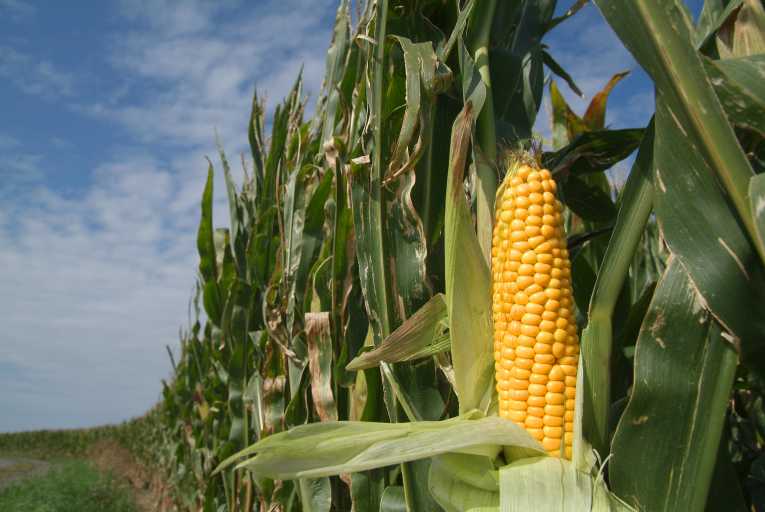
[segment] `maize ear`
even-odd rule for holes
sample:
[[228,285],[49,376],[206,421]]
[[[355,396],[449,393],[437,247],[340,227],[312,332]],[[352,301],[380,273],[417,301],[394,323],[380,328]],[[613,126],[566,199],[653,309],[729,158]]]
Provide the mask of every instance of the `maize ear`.
[[572,310],[573,305],[570,262],[564,233],[561,204],[556,197],[556,184],[549,171],[521,163],[512,168],[497,194],[492,249],[492,278],[495,370],[500,416],[512,420],[523,427],[552,455],[562,455],[570,459],[572,450],[574,406],[579,348],[576,323]]

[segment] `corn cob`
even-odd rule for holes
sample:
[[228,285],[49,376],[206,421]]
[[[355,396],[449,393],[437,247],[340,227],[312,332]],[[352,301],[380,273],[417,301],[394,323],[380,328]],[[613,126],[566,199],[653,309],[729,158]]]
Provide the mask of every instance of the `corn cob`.
[[549,171],[521,163],[512,168],[497,195],[492,250],[492,272],[495,370],[500,416],[511,420],[524,427],[552,455],[562,455],[571,459],[576,378],[579,350],[576,322],[572,312],[572,295],[569,257],[563,228],[561,203],[556,199],[556,184]]

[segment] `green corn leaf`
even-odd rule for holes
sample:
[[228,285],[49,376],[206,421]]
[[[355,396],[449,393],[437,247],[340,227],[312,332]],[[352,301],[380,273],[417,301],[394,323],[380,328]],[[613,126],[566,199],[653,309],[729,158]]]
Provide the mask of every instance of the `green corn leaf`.
[[317,111],[323,110],[323,117],[317,115],[313,121],[322,123],[320,141],[322,145],[333,139],[335,125],[340,106],[340,85],[348,54],[350,39],[350,19],[348,5],[348,0],[341,0],[337,10],[332,39],[327,55],[323,87],[319,106],[317,104]]
[[332,502],[331,487],[329,478],[319,478],[315,479],[300,479],[298,485],[298,490],[301,502],[301,510],[305,512],[329,512],[331,508]]
[[592,221],[607,222],[613,220],[616,215],[617,209],[613,202],[607,193],[600,187],[588,184],[584,179],[571,175],[567,180],[563,182],[561,189],[563,202],[575,213],[583,219]]
[[244,231],[244,212],[241,207],[239,198],[236,191],[236,186],[233,179],[228,161],[222,147],[218,141],[218,150],[224,172],[224,178],[226,185],[229,207],[232,254],[236,263],[238,273],[243,279],[246,275],[246,262],[245,258],[246,246],[246,234]]
[[402,486],[387,486],[384,491],[381,498],[379,508],[379,512],[407,512],[408,510],[407,505],[405,500],[404,489]]
[[552,19],[549,23],[546,30],[549,31],[551,30],[561,23],[575,14],[588,3],[589,0],[576,0],[571,7],[560,16]]
[[543,165],[556,175],[567,172],[574,174],[584,174],[604,171],[628,157],[639,145],[643,135],[643,129],[626,129],[622,130],[613,130],[593,131],[582,133],[567,146],[553,153],[544,153],[543,158]]
[[573,112],[560,91],[555,81],[551,79],[549,87],[552,111],[552,145],[554,149],[558,150],[565,147],[570,142],[569,133],[573,125],[577,131],[586,131],[582,128],[578,128],[582,123],[581,119]]
[[358,356],[347,365],[346,370],[357,370],[369,368],[378,365],[380,361],[390,362],[400,362],[429,356],[442,351],[450,349],[450,341],[444,331],[448,324],[447,305],[443,294],[436,294],[413,315],[406,320],[379,346]]
[[[765,341],[761,334],[765,329],[765,318],[763,311],[765,284],[762,267],[727,198],[723,195],[702,155],[675,123],[673,111],[666,101],[662,100],[657,103],[654,176],[656,215],[664,238],[671,251],[681,261],[704,300],[705,305],[730,333],[739,339],[744,363],[762,367],[765,362]],[[747,215],[753,219],[751,211],[747,205]],[[682,201],[688,197],[693,197],[695,201]]]
[[208,169],[208,174],[201,204],[201,218],[197,238],[197,245],[200,258],[199,271],[203,284],[203,301],[208,317],[217,321],[220,317],[222,307],[217,282],[217,271],[216,254],[212,216],[213,178],[213,167],[210,162]]
[[704,47],[720,28],[728,19],[734,11],[740,7],[743,0],[732,0],[725,5],[725,0],[706,0],[698,21],[694,36],[694,47],[699,48]]
[[641,510],[664,511],[687,510],[691,512],[704,510],[737,361],[736,351],[723,338],[719,327],[706,311],[702,300],[679,259],[672,258],[656,290],[638,340],[635,357],[635,385],[626,409],[620,421],[613,440],[613,454],[609,472],[614,491],[623,499]]
[[431,42],[414,43],[408,38],[401,36],[390,36],[399,43],[403,52],[406,80],[405,108],[400,131],[393,150],[393,154],[388,162],[388,175],[397,175],[412,166],[413,162],[408,161],[407,154],[420,120],[420,111],[424,102],[421,94],[422,88],[433,83],[437,60]]
[[499,495],[498,474],[490,458],[473,455],[455,454],[445,454],[433,458],[431,465],[429,481],[430,492],[441,507],[447,512],[474,512],[491,510],[498,511],[499,503]]
[[[543,51],[542,54],[544,64],[556,75],[566,82],[571,90],[581,97],[583,94],[573,79],[547,51]],[[553,82],[551,80],[551,87]]]
[[[588,312],[588,324],[581,336],[581,366],[583,370],[583,386],[577,388],[583,392],[577,394],[577,407],[581,400],[582,406],[577,408],[577,418],[581,413],[583,434],[588,442],[603,457],[607,456],[610,437],[608,430],[608,413],[610,405],[610,381],[609,366],[613,344],[612,334],[613,326],[613,315],[621,288],[627,277],[629,268],[651,211],[653,188],[650,178],[653,161],[653,150],[654,128],[649,125],[621,198],[619,212],[590,298]],[[574,459],[579,469],[587,469],[590,463],[586,461],[587,449],[574,439]]]
[[[671,141],[668,127],[682,136],[704,162],[705,169],[699,170],[708,182],[713,175],[721,181],[749,236],[754,240],[754,226],[747,199],[747,187],[753,171],[732,130],[726,119],[722,107],[705,72],[700,56],[691,42],[691,22],[687,11],[679,0],[636,0],[627,3],[613,0],[594,0],[611,26],[636,59],[653,79],[657,89],[657,112],[662,109],[667,119],[661,130],[657,113],[657,141]],[[765,246],[756,246],[761,258],[765,259]],[[677,167],[659,164],[666,172]],[[694,280],[698,280],[695,272],[691,271]],[[704,204],[697,197],[695,204]]]
[[704,59],[705,68],[720,101],[730,122],[736,126],[756,131],[760,137],[765,137],[765,88],[763,82],[765,75],[765,54],[755,56],[721,60]]
[[257,95],[257,90],[254,90],[249,122],[248,125],[248,138],[254,167],[253,172],[253,178],[256,198],[259,193],[264,190],[265,182],[265,169],[266,147],[263,141],[263,120],[265,113],[264,105]]
[[383,468],[366,471],[351,474],[351,494],[353,506],[353,510],[357,512],[379,512],[381,499],[385,489],[385,477]]
[[[306,173],[302,168],[291,172],[288,176],[282,199],[282,222],[284,239],[281,244],[283,261],[282,265],[283,271],[281,278],[283,289],[282,293],[288,296],[286,312],[286,327],[289,338],[289,344],[292,345],[292,336],[296,310],[296,303],[303,303],[295,299],[295,278],[301,263],[303,232],[305,221],[306,187]],[[292,386],[296,382],[291,382]]]
[[475,0],[468,0],[460,11],[458,15],[451,33],[444,45],[437,48],[437,54],[439,61],[446,62],[448,59],[454,46],[462,36],[475,4]]

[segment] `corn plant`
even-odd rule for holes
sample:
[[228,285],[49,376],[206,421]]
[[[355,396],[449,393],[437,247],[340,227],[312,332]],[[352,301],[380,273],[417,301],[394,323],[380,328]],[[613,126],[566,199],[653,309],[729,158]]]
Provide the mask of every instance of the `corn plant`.
[[[264,132],[266,107],[255,94],[248,130],[252,156],[238,188],[225,155],[219,154],[229,200],[228,229],[215,229],[212,208],[213,166],[210,162],[198,234],[199,286],[191,304],[192,318],[157,415],[159,454],[173,486],[178,507],[193,510],[413,510],[696,510],[754,506],[761,488],[740,486],[737,470],[753,480],[762,466],[762,296],[765,186],[762,180],[763,99],[757,76],[762,73],[762,10],[759,2],[708,0],[696,26],[679,0],[595,1],[604,17],[655,82],[656,114],[649,126],[626,130],[605,129],[607,95],[623,75],[616,74],[581,117],[571,111],[552,80],[553,147],[540,150],[532,137],[549,70],[577,92],[575,82],[547,51],[543,37],[586,3],[579,1],[557,19],[554,0],[369,1],[360,6],[353,25],[348,1],[340,1],[322,87],[313,116],[306,120],[301,77],[273,114],[270,138]],[[603,173],[638,149],[624,188],[615,197]],[[502,239],[519,242],[517,260],[508,252],[499,269]],[[522,351],[520,333],[538,342],[552,336],[550,343]],[[555,316],[552,331],[541,328],[547,306]]]

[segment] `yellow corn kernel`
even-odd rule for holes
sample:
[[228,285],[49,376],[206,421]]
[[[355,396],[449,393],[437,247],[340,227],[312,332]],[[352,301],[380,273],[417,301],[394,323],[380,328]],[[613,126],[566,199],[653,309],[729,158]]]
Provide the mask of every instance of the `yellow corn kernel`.
[[535,165],[513,164],[497,195],[491,254],[495,366],[500,416],[522,425],[551,455],[559,456],[562,440],[567,458],[571,457],[576,378],[579,350],[577,333],[572,311],[571,269],[564,232],[561,203],[555,197],[557,187],[550,172]]
[[535,384],[546,385],[548,384],[548,375],[544,373],[538,373],[533,371],[534,367],[532,367],[532,374],[529,380],[531,384]]
[[546,405],[545,396],[536,396],[530,395],[526,401],[528,407],[535,407],[543,409]]
[[555,455],[557,455],[557,452],[560,448],[560,444],[561,442],[560,438],[553,438],[545,437],[542,441],[543,448],[549,452],[554,451],[556,452]]
[[527,432],[538,441],[542,441],[544,437],[544,434],[542,429],[526,427]]
[[544,424],[543,420],[537,417],[533,416],[527,416],[525,420],[525,426],[528,428],[536,428],[540,429],[543,428]]
[[526,410],[528,415],[535,416],[540,417],[538,418],[543,418],[544,414],[544,409],[541,407],[537,407],[529,405]]

